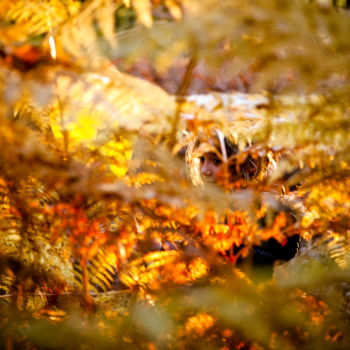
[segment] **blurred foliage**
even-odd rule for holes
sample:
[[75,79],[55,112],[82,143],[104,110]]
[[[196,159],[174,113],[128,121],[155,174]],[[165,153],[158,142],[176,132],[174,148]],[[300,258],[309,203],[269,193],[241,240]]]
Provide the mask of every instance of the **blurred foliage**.
[[[349,348],[350,279],[349,210],[350,187],[349,100],[350,21],[347,1],[295,1],[127,0],[20,0],[0,2],[0,262],[0,342],[3,349],[103,349],[118,348],[271,349]],[[208,139],[218,130],[238,146],[238,152],[221,166],[217,184],[194,187],[188,175],[183,150],[198,138],[209,149]],[[272,279],[261,269],[236,264],[242,258],[250,259],[252,249],[273,238],[283,246],[295,233],[303,237],[297,256],[287,263],[275,265]],[[229,161],[238,169],[247,159],[266,159],[275,165],[260,180],[229,179]],[[233,246],[244,246],[236,253]]]

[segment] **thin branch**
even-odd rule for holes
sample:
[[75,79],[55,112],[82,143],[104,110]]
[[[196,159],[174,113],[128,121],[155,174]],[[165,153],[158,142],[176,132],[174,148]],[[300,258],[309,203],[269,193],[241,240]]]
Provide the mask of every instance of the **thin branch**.
[[[193,53],[188,63],[181,83],[178,89],[177,93],[177,97],[181,97],[185,95],[190,85],[194,69],[196,67],[198,59],[196,53]],[[175,114],[172,125],[172,129],[170,135],[170,140],[169,144],[170,148],[174,147],[176,143],[176,137],[177,131],[182,109],[183,101],[182,99],[179,99],[177,103]]]

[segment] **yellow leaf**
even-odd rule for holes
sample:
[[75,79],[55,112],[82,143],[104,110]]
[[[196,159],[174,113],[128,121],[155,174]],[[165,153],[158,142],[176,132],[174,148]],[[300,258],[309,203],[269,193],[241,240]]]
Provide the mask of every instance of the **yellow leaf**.
[[110,0],[105,0],[101,6],[96,10],[95,15],[97,21],[100,29],[103,35],[108,42],[112,47],[115,47],[116,41],[116,37],[114,29],[115,27],[114,17],[114,13],[116,8],[114,1]]
[[141,23],[147,27],[147,28],[151,27],[153,22],[152,18],[152,14],[151,1],[149,0],[133,0],[132,3],[135,10]]
[[182,16],[181,8],[179,6],[176,1],[172,0],[165,0],[165,4],[169,10],[171,14],[176,20],[180,20]]

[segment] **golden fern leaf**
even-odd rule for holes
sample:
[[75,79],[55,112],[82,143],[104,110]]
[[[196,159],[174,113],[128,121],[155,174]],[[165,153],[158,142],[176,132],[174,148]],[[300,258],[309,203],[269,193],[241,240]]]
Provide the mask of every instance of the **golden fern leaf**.
[[154,280],[158,278],[158,268],[174,262],[179,256],[179,252],[175,250],[169,250],[167,251],[158,251],[149,253],[142,257],[132,261],[131,263],[126,265],[120,273],[119,277],[121,282],[130,287],[140,286],[141,287],[145,287]]
[[[113,0],[91,0],[84,3],[79,12],[76,16],[70,18],[55,31],[54,36],[57,52],[57,57],[77,63],[81,66],[85,64],[90,70],[92,66],[99,66],[101,59],[101,50],[105,52],[106,46],[101,40],[104,39],[112,49],[116,48],[115,21],[115,11],[117,7]],[[102,55],[107,53],[102,51]]]
[[10,194],[7,183],[4,179],[0,178],[0,214],[1,218],[0,225],[0,249],[3,253],[11,255],[17,255],[18,251],[18,245],[21,238],[20,234],[22,226],[19,214],[14,205],[13,201],[10,196]]
[[[166,94],[163,90],[148,82],[121,73],[111,66],[107,66],[103,73],[88,73],[83,75],[61,74],[57,81],[57,96],[65,106],[63,113],[60,111],[59,104],[54,100],[50,112],[51,128],[55,137],[62,138],[64,132],[69,133],[69,137],[72,147],[82,142],[89,147],[106,147],[105,157],[119,149],[108,142],[112,140],[112,135],[123,131],[127,139],[129,134],[141,131],[157,134],[166,133],[170,128],[170,119],[174,112],[175,108],[174,98]],[[122,149],[128,150],[125,144]]]
[[174,0],[165,0],[165,4],[171,14],[175,20],[180,20],[182,16],[182,12],[178,2]]
[[[168,132],[171,128],[171,119],[175,113],[175,99],[157,86],[141,79],[129,76],[120,72],[108,62],[104,62],[100,69],[93,72],[81,73],[73,70],[68,70],[59,64],[52,66],[41,63],[25,75],[17,74],[14,79],[9,73],[15,70],[10,68],[0,72],[2,76],[10,75],[11,79],[2,79],[2,91],[8,91],[13,90],[15,86],[23,86],[23,96],[19,95],[20,99],[13,101],[13,106],[8,108],[16,117],[24,121],[31,127],[41,131],[48,131],[43,135],[50,137],[54,136],[57,142],[56,147],[61,147],[66,151],[64,140],[68,135],[67,152],[74,151],[79,145],[94,150],[98,150],[105,162],[110,165],[112,172],[118,176],[124,175],[127,169],[127,164],[131,156],[134,139],[133,135],[141,131],[155,135],[160,135]],[[42,91],[46,91],[43,100]]]
[[71,56],[72,60],[77,59],[83,59],[86,54],[89,58],[91,64],[99,51],[97,44],[97,33],[94,27],[94,18],[93,14],[96,9],[93,5],[89,6],[86,6],[77,17],[65,23],[60,29],[58,33],[55,37],[58,51],[57,56],[60,57],[60,52],[64,54],[66,53]]
[[[180,2],[175,0],[167,0],[152,2],[152,0],[132,0],[131,5],[134,9],[137,15],[139,20],[144,26],[148,28],[152,26],[153,24],[152,11],[152,7],[162,4],[167,8],[171,15],[175,20],[180,20],[182,16],[182,11],[180,6]],[[123,2],[125,6],[130,7],[130,0],[124,0]]]
[[112,0],[105,0],[98,8],[95,13],[95,17],[99,27],[106,41],[110,44],[113,49],[116,45],[115,24],[114,17],[114,13],[116,9],[116,3]]
[[348,266],[348,262],[350,254],[350,248],[346,238],[344,236],[331,231],[329,231],[322,239],[326,246],[326,248],[330,258],[334,260],[337,265],[342,268],[346,268]]
[[164,182],[164,180],[160,175],[148,172],[142,172],[138,173],[134,176],[128,178],[128,182],[137,188],[144,186],[142,185],[147,185],[155,183]]
[[41,35],[50,31],[65,21],[71,16],[77,13],[81,5],[80,1],[74,0],[44,0],[40,1],[36,0],[15,0],[7,3],[10,3],[2,15],[2,20],[8,25],[2,28],[3,33],[2,38],[3,40],[7,37],[12,40],[23,41],[34,35]]
[[132,0],[132,5],[134,8],[141,23],[147,27],[151,27],[153,22],[152,15],[152,7],[151,0]]
[[[314,237],[312,240],[304,241],[300,248],[295,260],[297,261],[303,261],[300,259],[305,259],[305,261],[320,262],[328,261],[332,261],[342,269],[346,269],[349,264],[350,254],[350,250],[349,237],[345,235],[340,234],[330,229],[321,235]],[[293,265],[293,260],[291,262]]]
[[43,46],[51,47],[55,46],[55,51],[58,56],[67,60],[69,55],[74,60],[78,58],[83,61],[85,55],[89,55],[88,60],[91,65],[94,61],[94,57],[98,60],[101,50],[99,43],[101,39],[96,29],[96,24],[109,45],[114,49],[116,42],[114,32],[115,28],[114,17],[116,6],[113,0],[91,0],[83,3],[77,0],[32,0],[28,1],[22,0],[14,0],[10,5],[0,6],[0,13],[3,13],[2,19],[4,23],[0,30],[1,38],[3,42],[11,45],[15,42],[22,42],[27,40],[31,37],[47,34],[47,39],[43,42]]
[[23,196],[34,203],[37,203],[38,207],[42,207],[47,204],[52,205],[58,203],[60,199],[59,194],[55,191],[49,190],[41,183],[34,178],[30,176],[24,181],[23,186],[21,190]]
[[[93,293],[97,293],[109,291],[117,284],[118,278],[117,272],[116,268],[118,263],[118,259],[115,253],[106,249],[100,249],[96,255],[91,259],[87,263],[87,270],[89,282],[89,291]],[[83,272],[79,261],[75,261],[73,264],[74,272],[75,277],[78,282],[80,286],[79,289],[83,289],[82,285],[83,281]]]
[[29,97],[23,96],[14,104],[13,118],[18,119],[24,122],[30,127],[37,130],[44,131],[48,129],[50,125],[48,116],[41,112],[38,107],[36,107],[32,100]]
[[7,295],[11,293],[11,290],[15,281],[15,277],[12,275],[1,274],[0,277],[0,295]]
[[[68,245],[68,240],[62,235],[61,240],[54,243],[51,242],[51,233],[50,226],[57,220],[61,220],[56,216],[52,215],[43,210],[43,207],[58,202],[57,194],[46,190],[43,185],[30,176],[17,183],[15,189],[11,191],[5,180],[0,179],[0,214],[1,218],[0,225],[0,251],[7,256],[13,257],[19,261],[29,265],[33,264],[38,271],[55,275],[58,280],[65,280],[68,285],[74,285],[74,280],[70,260],[70,248]],[[23,216],[28,217],[24,224],[23,220]]]

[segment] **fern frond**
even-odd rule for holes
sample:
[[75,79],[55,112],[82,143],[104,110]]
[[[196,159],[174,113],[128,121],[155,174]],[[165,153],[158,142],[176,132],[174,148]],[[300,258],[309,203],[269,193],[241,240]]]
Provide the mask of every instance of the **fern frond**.
[[79,12],[76,16],[72,17],[60,26],[55,32],[54,36],[56,41],[57,51],[57,56],[65,59],[69,59],[72,63],[78,59],[79,65],[98,66],[103,55],[108,55],[109,48],[116,48],[115,19],[116,3],[112,0],[89,0],[81,8]]
[[[109,291],[116,287],[118,282],[118,276],[116,268],[118,263],[118,258],[114,252],[109,252],[108,249],[100,249],[96,255],[91,259],[87,263],[87,268],[89,283],[90,292],[95,293],[99,293]],[[83,272],[78,260],[73,263],[74,273],[75,277],[81,290],[83,289],[82,285],[83,281]]]
[[15,280],[14,276],[2,274],[0,276],[0,295],[7,295],[11,293]]
[[116,8],[115,1],[111,0],[104,0],[95,12],[95,18],[97,22],[98,26],[101,31],[103,36],[110,46],[111,45],[114,49],[116,46],[116,38],[115,27],[116,27],[114,19],[114,15]]
[[4,179],[0,179],[0,214],[1,218],[0,225],[0,250],[4,253],[15,257],[18,253],[19,242],[21,239],[20,231],[21,233],[22,226],[19,214],[10,195],[7,183]]
[[342,235],[337,234],[334,232],[328,232],[321,240],[325,243],[326,247],[328,253],[330,258],[334,260],[339,267],[344,269],[348,267],[350,255],[350,247],[347,238]]
[[160,251],[152,252],[147,254],[143,257],[132,261],[131,263],[124,267],[119,276],[121,282],[130,287],[140,286],[141,287],[147,287],[147,285],[158,278],[158,268],[174,262],[179,256],[179,252],[175,250],[169,250],[167,251]]
[[147,27],[151,27],[153,22],[151,10],[152,8],[151,0],[132,0],[132,4],[136,12],[141,23],[145,25]]
[[13,108],[13,117],[20,120],[25,123],[32,128],[43,132],[49,128],[49,120],[48,116],[41,112],[38,107],[34,105],[33,100],[28,96],[23,95],[14,105]]
[[12,40],[20,41],[24,41],[32,36],[36,36],[48,33],[78,12],[82,2],[75,0],[31,0],[27,1],[23,0],[16,0],[11,1],[2,17],[2,21],[8,25],[2,28],[3,33],[2,40],[12,32]]
[[145,132],[159,134],[170,129],[170,118],[174,115],[175,105],[175,100],[159,88],[145,81],[121,73],[111,66],[106,66],[103,74],[89,73],[83,75],[65,74],[58,75],[57,86],[57,98],[66,106],[62,114],[59,108],[59,104],[54,100],[50,111],[51,129],[56,137],[62,137],[62,131],[69,132],[71,142],[83,142],[87,145],[93,146],[106,144],[107,147],[111,146],[108,142],[114,132],[121,131],[132,133],[142,130]]

